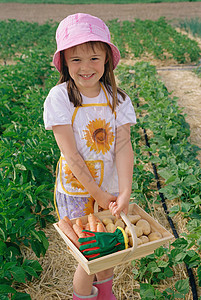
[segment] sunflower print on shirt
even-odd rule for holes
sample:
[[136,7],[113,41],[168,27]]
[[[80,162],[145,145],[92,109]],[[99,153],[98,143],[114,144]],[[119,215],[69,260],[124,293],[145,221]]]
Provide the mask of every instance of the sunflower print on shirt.
[[114,141],[114,135],[112,131],[112,127],[110,127],[110,122],[106,123],[106,120],[103,119],[103,120],[99,118],[89,122],[90,123],[86,126],[88,130],[83,130],[84,134],[85,134],[84,139],[87,141],[86,144],[90,149],[90,151],[96,151],[94,152],[99,153],[102,151],[103,154],[110,150],[111,146]]
[[85,207],[83,211],[84,211],[85,215],[89,215],[90,213],[94,213],[94,203],[95,201],[93,197],[91,195],[90,197],[86,199],[88,200],[86,204],[85,202]]
[[[64,173],[68,176],[65,176],[66,182],[71,184],[72,188],[76,189],[76,188],[80,189],[85,190],[84,186],[80,183],[76,177],[72,172],[67,164],[65,164],[64,169]],[[87,168],[88,166],[89,171],[94,179],[98,177],[97,172],[97,171],[93,162],[86,162]]]

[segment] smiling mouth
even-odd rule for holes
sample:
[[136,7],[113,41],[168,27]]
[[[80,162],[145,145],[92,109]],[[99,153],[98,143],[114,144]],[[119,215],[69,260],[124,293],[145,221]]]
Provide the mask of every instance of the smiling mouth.
[[89,74],[91,75],[79,75],[82,77],[87,79],[88,78],[92,77],[94,74]]

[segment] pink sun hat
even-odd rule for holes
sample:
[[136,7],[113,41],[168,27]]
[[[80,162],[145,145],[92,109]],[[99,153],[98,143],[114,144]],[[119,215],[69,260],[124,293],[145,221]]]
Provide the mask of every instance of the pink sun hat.
[[56,34],[57,49],[53,57],[53,63],[59,72],[60,70],[60,51],[73,47],[86,42],[93,41],[100,41],[106,43],[111,47],[113,59],[113,69],[115,69],[120,59],[120,53],[118,49],[115,45],[110,42],[110,33],[108,28],[104,22],[100,19],[91,15],[82,13],[78,13],[76,14],[70,15],[61,21],[57,29]]

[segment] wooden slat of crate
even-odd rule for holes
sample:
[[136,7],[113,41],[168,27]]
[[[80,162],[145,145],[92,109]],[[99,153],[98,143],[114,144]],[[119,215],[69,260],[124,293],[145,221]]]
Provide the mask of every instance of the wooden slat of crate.
[[[101,271],[129,261],[143,257],[150,254],[154,252],[154,250],[173,238],[173,235],[169,232],[161,225],[142,209],[138,205],[133,203],[129,205],[129,214],[139,214],[142,218],[146,220],[150,223],[152,231],[159,231],[163,236],[163,238],[159,240],[150,242],[139,246],[137,248],[133,253],[131,248],[130,248],[90,261],[87,260],[84,256],[67,237],[59,228],[55,222],[54,226],[66,243],[70,251],[75,258],[82,266],[88,274],[93,274]],[[94,214],[101,220],[106,217],[111,217],[110,211],[106,210],[108,211],[103,211]],[[87,224],[87,216],[79,218],[82,220],[83,224]],[[72,223],[76,223],[76,219],[72,219]]]

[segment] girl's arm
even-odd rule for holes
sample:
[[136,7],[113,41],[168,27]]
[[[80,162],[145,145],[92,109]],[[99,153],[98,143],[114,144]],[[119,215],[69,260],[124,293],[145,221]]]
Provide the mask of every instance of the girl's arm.
[[112,202],[109,206],[112,214],[118,217],[121,211],[124,211],[127,215],[130,198],[132,188],[133,166],[134,158],[133,151],[130,139],[130,124],[127,124],[117,127],[116,138],[116,151],[115,149],[116,157],[116,163],[118,176],[119,188],[119,195],[117,198],[116,202]]
[[58,125],[53,127],[53,132],[57,143],[70,169],[74,175],[85,188],[88,192],[97,202],[103,209],[108,209],[110,201],[116,201],[116,197],[106,192],[102,191],[98,185],[93,178],[90,172],[83,159],[79,153],[77,149],[76,142],[74,136],[73,130],[71,125]]

